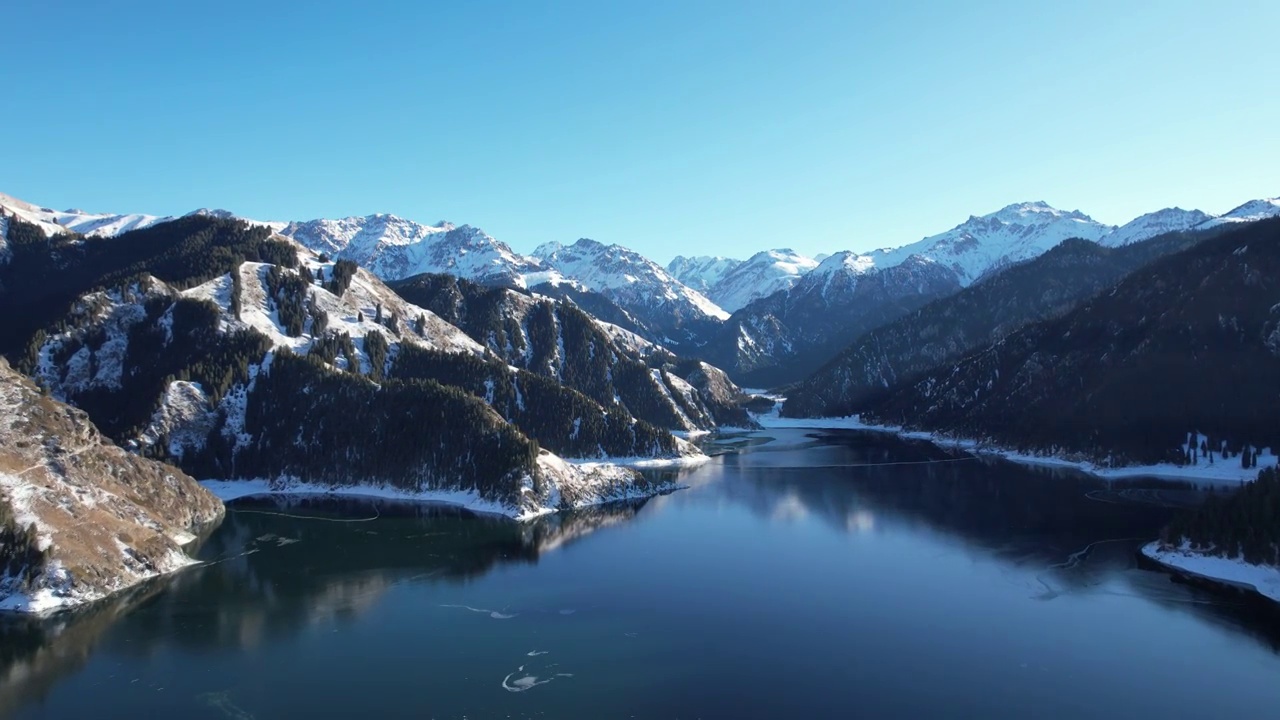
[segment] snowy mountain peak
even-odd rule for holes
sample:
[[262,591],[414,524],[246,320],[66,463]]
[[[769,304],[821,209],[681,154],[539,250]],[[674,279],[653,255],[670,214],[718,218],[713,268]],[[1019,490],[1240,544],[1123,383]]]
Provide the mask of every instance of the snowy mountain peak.
[[1031,225],[1047,224],[1060,220],[1067,220],[1085,223],[1095,223],[1092,218],[1078,210],[1066,211],[1056,208],[1044,201],[1029,201],[1008,205],[994,212],[980,216],[972,216],[958,228],[972,224],[983,226],[990,226],[994,224]]
[[625,307],[649,307],[692,320],[727,320],[728,313],[700,293],[682,284],[662,267],[639,253],[619,245],[607,245],[591,239],[583,238],[568,246],[558,243],[548,243],[536,249],[534,254],[545,266],[578,283],[587,289],[604,294]]
[[1112,231],[1114,227],[1097,222],[1081,211],[1061,211],[1042,201],[1013,204],[983,216],[973,216],[950,230],[899,248],[879,250],[865,254],[876,269],[897,266],[915,254],[954,270],[962,285],[968,285],[980,277],[1010,264],[1036,257],[1064,240],[1075,237],[1097,241]]
[[89,236],[112,236],[131,230],[147,227],[174,218],[140,214],[125,214],[89,213],[79,210],[58,211],[37,205],[0,193],[0,213],[8,214],[39,227],[49,236],[65,232],[73,232]]
[[354,261],[385,279],[398,279],[427,272],[448,273],[487,283],[524,287],[523,274],[541,269],[536,261],[516,254],[510,247],[473,226],[444,223],[424,225],[388,213],[332,220],[324,219],[290,223],[279,230],[281,234],[294,239],[310,249]]
[[708,293],[710,298],[724,309],[733,312],[755,300],[792,287],[807,273],[818,267],[819,263],[788,248],[780,248],[758,252],[726,273],[722,278]]
[[677,256],[667,266],[667,271],[680,282],[704,294],[708,294],[725,276],[743,261],[737,259],[718,256]]
[[1199,225],[1199,228],[1204,229],[1230,223],[1251,222],[1280,216],[1280,197],[1252,200],[1243,204],[1220,216],[1212,218]]
[[1105,246],[1116,247],[1141,241],[1167,233],[1188,230],[1210,219],[1209,215],[1199,210],[1186,210],[1176,207],[1172,207],[1145,214],[1117,228],[1098,241]]

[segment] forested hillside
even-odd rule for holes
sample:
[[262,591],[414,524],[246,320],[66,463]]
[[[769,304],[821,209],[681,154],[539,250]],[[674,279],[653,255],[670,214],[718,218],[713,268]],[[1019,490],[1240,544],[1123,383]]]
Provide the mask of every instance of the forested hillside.
[[867,403],[867,419],[992,441],[1029,451],[1068,451],[1111,462],[1188,461],[1188,434],[1201,432],[1209,450],[1234,458],[1246,447],[1280,448],[1280,242],[1280,219],[1243,226],[1151,263],[1064,316],[1025,327],[996,343]]
[[508,289],[486,287],[452,276],[427,274],[390,284],[399,294],[461,328],[503,362],[547,378],[578,391],[606,407],[617,403],[637,418],[660,427],[685,430],[706,430],[720,424],[753,425],[742,405],[746,396],[724,376],[722,386],[704,391],[697,383],[690,384],[695,365],[677,359],[671,352],[618,327],[597,320],[568,300],[553,300]]
[[[407,302],[349,261],[334,262],[235,221],[193,216],[108,240],[42,235],[11,221],[9,237],[20,239],[4,271],[3,310],[20,307],[41,277],[43,297],[63,310],[45,312],[19,330],[8,326],[7,347],[51,392],[84,408],[114,441],[174,463],[201,477],[253,477],[324,483],[365,482],[415,491],[448,488],[527,513],[556,503],[618,493],[617,488],[636,481],[633,473],[590,475],[540,453],[540,448],[593,457],[675,455],[691,452],[664,430],[637,420],[612,399],[606,406],[552,379],[506,366],[433,312]],[[105,252],[105,244],[117,242],[129,251],[120,258]]]
[[47,237],[39,227],[10,217],[7,223],[8,261],[0,264],[0,306],[5,310],[5,322],[0,324],[0,353],[20,362],[32,336],[63,319],[73,302],[90,291],[127,287],[145,273],[159,278],[180,291],[229,272],[243,261],[267,262],[287,267],[296,267],[296,254],[286,241],[272,238],[268,230],[237,221],[201,216],[189,216],[111,238],[83,237],[68,233]]
[[859,336],[839,355],[789,393],[782,414],[795,417],[845,415],[857,412],[863,402],[887,388],[912,381],[915,377],[993,343],[1025,325],[1062,315],[1085,299],[1110,286],[1129,273],[1159,257],[1187,248],[1205,237],[1205,233],[1174,233],[1116,248],[1081,239],[1069,239],[1039,257],[999,272],[958,292],[935,301],[895,321]]

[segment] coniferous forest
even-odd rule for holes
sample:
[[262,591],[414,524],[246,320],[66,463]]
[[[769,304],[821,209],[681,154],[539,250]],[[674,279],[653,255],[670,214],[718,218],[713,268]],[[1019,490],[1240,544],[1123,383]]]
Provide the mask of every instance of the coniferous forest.
[[1199,508],[1181,514],[1165,528],[1162,539],[1167,545],[1178,547],[1188,542],[1193,549],[1254,564],[1268,564],[1280,566],[1280,473],[1274,468],[1266,468],[1259,472],[1258,478],[1230,492],[1213,492]]

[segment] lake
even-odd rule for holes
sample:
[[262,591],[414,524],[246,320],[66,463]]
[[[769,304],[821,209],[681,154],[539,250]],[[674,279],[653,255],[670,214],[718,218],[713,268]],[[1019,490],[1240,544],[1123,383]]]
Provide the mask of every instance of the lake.
[[1196,490],[1154,481],[1110,484],[1071,472],[1032,469],[872,434],[775,430],[715,443],[712,462],[678,474],[688,489],[642,502],[562,514],[524,525],[439,509],[319,500],[238,503],[198,551],[208,563],[75,615],[40,622],[9,620],[0,626],[0,714],[26,718],[169,717],[247,720],[294,717],[439,718],[1264,717],[1280,715],[1280,627],[1269,608],[1173,583],[1166,574],[1139,568],[1135,552]]

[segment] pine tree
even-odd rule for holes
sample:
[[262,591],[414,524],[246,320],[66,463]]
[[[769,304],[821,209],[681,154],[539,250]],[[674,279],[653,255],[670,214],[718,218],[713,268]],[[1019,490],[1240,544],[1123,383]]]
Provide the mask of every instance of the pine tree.
[[363,323],[364,321],[364,317],[362,312],[358,311],[357,316],[357,322],[359,323]]
[[420,336],[425,336],[425,331],[426,321],[425,314],[420,314],[417,319],[415,325],[415,332]]
[[376,304],[375,311],[374,322],[381,324],[383,319],[382,316],[382,306],[380,302]]

